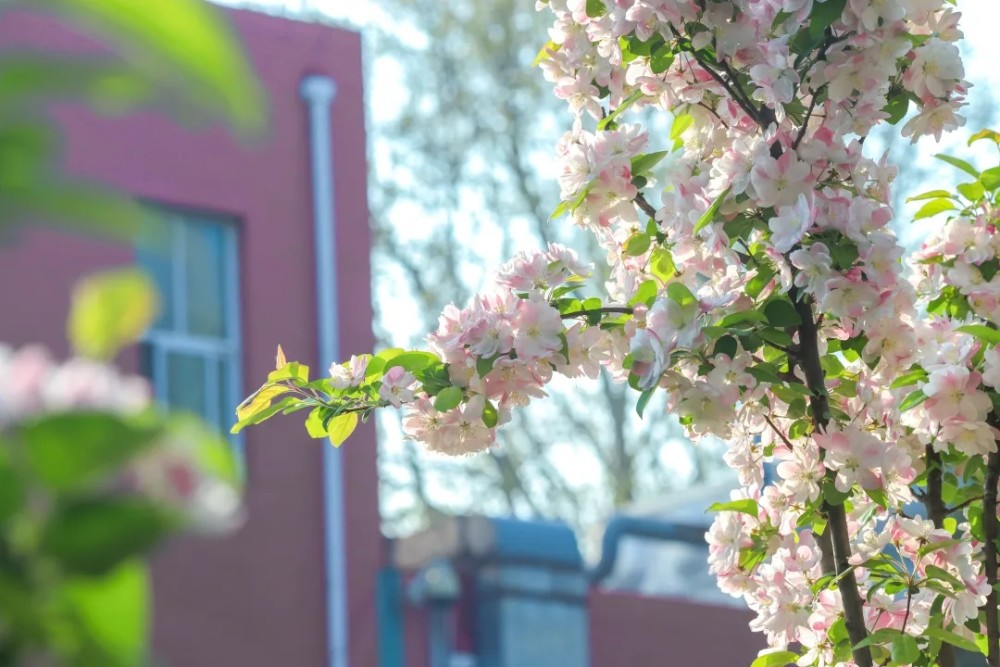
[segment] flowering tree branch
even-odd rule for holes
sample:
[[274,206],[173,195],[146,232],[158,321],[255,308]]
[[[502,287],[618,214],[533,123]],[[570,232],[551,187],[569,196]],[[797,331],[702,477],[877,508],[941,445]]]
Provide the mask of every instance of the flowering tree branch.
[[[513,410],[540,395],[555,374],[595,377],[600,367],[635,390],[640,416],[658,390],[692,439],[713,435],[727,441],[725,459],[740,480],[729,501],[712,506],[717,513],[708,534],[710,568],[724,592],[744,598],[769,646],[760,664],[812,667],[952,664],[955,646],[997,655],[996,563],[997,426],[986,421],[1000,398],[1000,167],[982,172],[956,157],[945,160],[973,178],[954,194],[940,190],[923,195],[918,218],[947,213],[948,219],[909,262],[912,279],[903,274],[903,251],[889,228],[892,168],[861,153],[863,139],[879,123],[897,123],[913,108],[902,134],[915,137],[957,127],[966,87],[958,48],[957,14],[942,2],[824,0],[737,2],[547,0],[556,21],[540,65],[577,120],[557,145],[561,202],[552,217],[568,215],[605,247],[609,263],[607,298],[574,296],[588,272],[565,247],[520,254],[498,271],[493,284],[462,307],[447,307],[428,340],[431,352],[385,351],[332,366],[329,378],[311,381],[283,367],[240,409],[238,429],[280,412],[310,407],[307,429],[340,444],[360,415],[383,405],[403,406],[405,433],[432,450],[464,455],[489,449]],[[638,123],[625,122],[636,107],[672,115],[667,146],[647,146],[653,140]],[[322,393],[323,405],[291,397],[278,380]],[[929,519],[903,509],[920,496],[928,503]],[[765,480],[762,463],[775,463],[776,479]],[[984,131],[973,138],[1000,143],[1000,134]],[[965,514],[962,523],[945,512],[948,505]]]

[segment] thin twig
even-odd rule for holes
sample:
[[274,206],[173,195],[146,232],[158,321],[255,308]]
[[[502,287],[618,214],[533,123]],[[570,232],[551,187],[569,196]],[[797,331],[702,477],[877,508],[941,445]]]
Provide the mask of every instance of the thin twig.
[[634,201],[642,211],[655,220],[656,210],[645,198],[641,192],[636,195]]
[[950,514],[961,510],[975,503],[983,500],[985,498],[982,496],[975,496],[964,501],[958,504],[951,508],[946,508],[946,514]]
[[792,149],[796,150],[805,136],[808,126],[810,120],[818,97],[818,93],[814,91],[808,109],[798,133],[792,145]]
[[789,449],[793,449],[794,445],[776,425],[771,419],[769,415],[763,415],[766,422],[772,429],[781,439],[786,445]]

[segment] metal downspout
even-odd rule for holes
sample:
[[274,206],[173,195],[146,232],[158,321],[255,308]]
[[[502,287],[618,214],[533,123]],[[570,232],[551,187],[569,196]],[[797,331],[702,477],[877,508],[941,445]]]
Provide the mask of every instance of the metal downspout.
[[[335,248],[334,184],[331,126],[331,107],[337,92],[337,85],[329,76],[311,75],[303,79],[300,86],[300,96],[308,104],[312,183],[318,331],[318,358],[322,371],[339,358],[338,293]],[[343,491],[343,466],[341,450],[326,445],[322,451],[324,518],[328,667],[348,667],[348,632],[346,560]]]

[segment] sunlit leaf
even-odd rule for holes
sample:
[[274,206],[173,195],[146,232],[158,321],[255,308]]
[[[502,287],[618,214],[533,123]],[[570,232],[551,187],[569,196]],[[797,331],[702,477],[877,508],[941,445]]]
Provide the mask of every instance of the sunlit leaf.
[[698,233],[702,229],[713,221],[721,206],[731,189],[728,186],[713,202],[697,222],[694,227],[694,233]]
[[358,415],[355,411],[337,416],[330,421],[328,425],[328,434],[331,444],[338,448],[353,432],[358,424]]
[[68,324],[68,334],[73,347],[79,354],[97,359],[110,359],[123,346],[138,340],[152,322],[159,308],[157,294],[152,280],[139,270],[132,268],[125,268],[94,274],[79,281],[74,289]]
[[146,566],[141,561],[127,561],[100,578],[74,578],[67,581],[62,590],[63,596],[89,639],[115,660],[128,665],[139,664],[145,657],[148,642],[150,598],[149,591],[149,578]]
[[745,513],[754,517],[758,516],[759,509],[756,501],[752,499],[741,499],[731,501],[714,503],[709,506],[708,511],[719,512],[725,511]]
[[785,650],[780,650],[763,654],[759,656],[751,663],[751,667],[785,667],[788,665],[794,665],[799,658],[798,654]]
[[955,167],[976,178],[980,175],[978,170],[966,161],[950,156],[943,154],[936,154],[934,157]]

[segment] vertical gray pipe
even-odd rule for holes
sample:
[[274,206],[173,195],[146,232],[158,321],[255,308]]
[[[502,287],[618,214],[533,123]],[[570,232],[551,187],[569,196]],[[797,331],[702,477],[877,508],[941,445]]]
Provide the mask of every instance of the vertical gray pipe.
[[[318,335],[318,357],[321,373],[339,357],[337,269],[335,251],[334,180],[331,127],[331,109],[337,90],[335,82],[328,76],[310,75],[302,80],[299,93],[308,106],[313,203]],[[328,662],[328,667],[348,667],[348,632],[346,558],[344,520],[342,455],[340,450],[326,445],[323,449],[323,479],[324,501]]]

